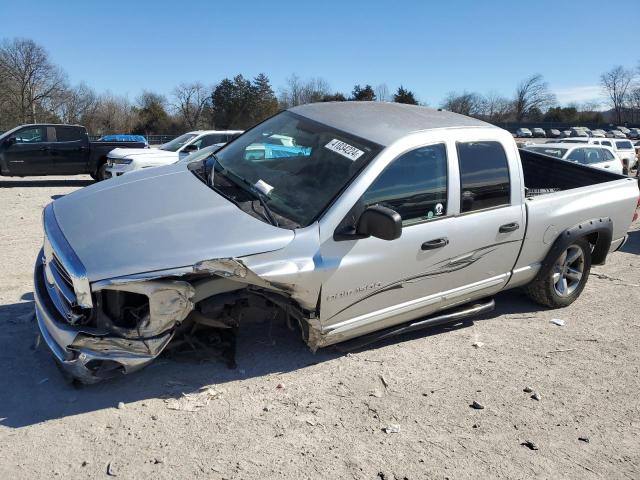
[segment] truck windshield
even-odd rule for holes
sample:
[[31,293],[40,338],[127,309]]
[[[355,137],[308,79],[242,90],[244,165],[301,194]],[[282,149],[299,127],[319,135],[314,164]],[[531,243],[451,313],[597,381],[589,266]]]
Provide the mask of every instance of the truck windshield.
[[368,162],[378,154],[383,147],[290,112],[282,112],[257,126],[223,148],[207,161],[207,171],[214,175],[219,168],[214,168],[216,162],[226,172],[262,194],[262,198],[270,210],[300,226],[306,226],[315,221]]
[[198,135],[192,133],[188,133],[180,136],[172,140],[171,141],[160,146],[159,149],[172,152],[175,152],[183,146],[192,139]]

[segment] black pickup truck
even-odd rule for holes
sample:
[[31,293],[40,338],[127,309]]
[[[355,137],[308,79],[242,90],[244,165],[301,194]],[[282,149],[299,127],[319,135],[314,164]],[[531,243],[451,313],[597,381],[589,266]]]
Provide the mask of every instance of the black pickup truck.
[[17,127],[0,135],[0,175],[7,176],[73,175],[78,174],[89,174],[95,179],[104,178],[104,170],[108,153],[115,148],[145,148],[144,142],[118,142],[90,141],[85,127],[77,125],[45,124],[31,124]]

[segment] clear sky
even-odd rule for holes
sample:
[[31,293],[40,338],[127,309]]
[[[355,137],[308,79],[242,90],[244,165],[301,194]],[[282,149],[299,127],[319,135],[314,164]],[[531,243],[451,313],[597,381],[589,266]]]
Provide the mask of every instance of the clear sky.
[[542,73],[561,102],[586,101],[600,96],[599,74],[618,64],[636,68],[640,61],[640,0],[600,0],[472,1],[468,0],[406,1],[264,1],[250,0],[219,2],[213,1],[83,1],[0,0],[0,38],[28,37],[47,48],[53,60],[66,71],[72,83],[85,82],[99,92],[108,91],[134,99],[143,88],[167,94],[177,83],[195,81],[210,85],[238,73],[251,77],[261,72],[268,74],[276,91],[293,72],[303,78],[319,76],[327,80],[334,90],[349,93],[355,83],[377,85],[385,82],[392,91],[401,84],[415,92],[420,100],[436,107],[450,90],[494,91],[510,96],[519,80],[533,73]]

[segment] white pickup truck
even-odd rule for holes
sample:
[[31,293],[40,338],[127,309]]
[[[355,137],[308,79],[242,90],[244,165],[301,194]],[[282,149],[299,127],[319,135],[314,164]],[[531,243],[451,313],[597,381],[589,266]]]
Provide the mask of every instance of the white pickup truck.
[[638,184],[635,179],[519,149],[509,132],[469,117],[414,106],[373,102],[343,102],[299,106],[268,119],[202,161],[157,168],[95,184],[56,200],[44,210],[44,247],[34,267],[36,316],[42,337],[64,369],[83,383],[137,370],[152,361],[176,335],[220,329],[233,333],[257,306],[264,317],[277,315],[300,327],[302,338],[313,349],[357,338],[365,342],[490,311],[494,294],[521,286],[539,304],[556,309],[573,303],[584,289],[592,264],[600,264],[626,241],[628,227],[638,214]]
[[226,130],[222,131],[210,130],[187,132],[186,133],[157,148],[151,148],[142,150],[129,148],[117,148],[109,152],[104,170],[99,173],[100,180],[118,176],[137,170],[171,164],[202,148],[213,145],[227,143],[243,133],[238,130]]

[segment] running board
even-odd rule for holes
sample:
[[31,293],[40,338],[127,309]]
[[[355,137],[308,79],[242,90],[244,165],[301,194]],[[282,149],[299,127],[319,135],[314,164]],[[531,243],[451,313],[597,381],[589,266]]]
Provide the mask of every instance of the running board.
[[495,307],[495,300],[491,298],[467,304],[461,307],[450,310],[443,314],[426,318],[418,321],[414,321],[385,329],[347,341],[341,344],[336,345],[337,349],[345,352],[352,351],[379,341],[399,335],[415,331],[458,321],[492,311]]

